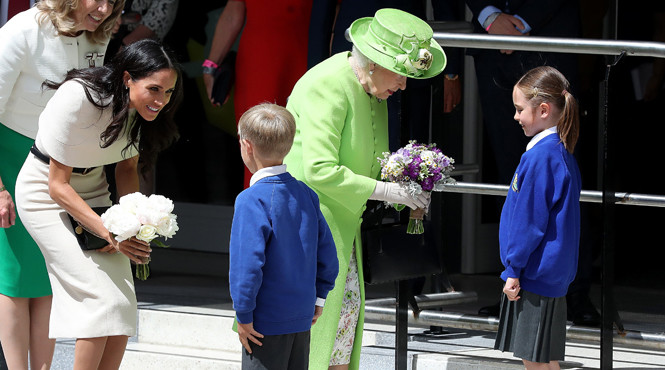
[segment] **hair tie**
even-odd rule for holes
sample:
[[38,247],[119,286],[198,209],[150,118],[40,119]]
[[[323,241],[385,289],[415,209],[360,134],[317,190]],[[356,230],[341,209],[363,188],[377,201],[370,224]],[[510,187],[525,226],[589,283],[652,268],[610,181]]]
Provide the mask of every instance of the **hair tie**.
[[561,94],[561,95],[565,97],[568,93],[569,92],[565,89],[564,89]]

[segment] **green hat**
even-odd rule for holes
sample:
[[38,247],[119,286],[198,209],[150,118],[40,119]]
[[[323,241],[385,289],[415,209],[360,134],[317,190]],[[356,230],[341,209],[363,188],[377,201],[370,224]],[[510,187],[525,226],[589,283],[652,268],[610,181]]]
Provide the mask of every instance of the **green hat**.
[[353,22],[348,31],[351,40],[358,50],[372,61],[387,69],[404,76],[419,79],[424,79],[436,76],[443,71],[446,65],[446,57],[440,45],[432,37],[434,32],[426,22],[415,16],[400,10],[387,8],[378,10],[373,17],[360,18]]

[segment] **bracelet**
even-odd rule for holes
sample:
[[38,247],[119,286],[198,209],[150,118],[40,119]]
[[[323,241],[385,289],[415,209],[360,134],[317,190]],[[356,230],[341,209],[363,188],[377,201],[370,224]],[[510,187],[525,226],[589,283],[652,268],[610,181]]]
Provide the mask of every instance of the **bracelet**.
[[218,65],[212,61],[208,59],[207,59],[203,62],[202,67],[202,73],[207,74],[214,74],[218,67]]
[[444,76],[446,80],[453,81],[459,79],[459,75],[457,74],[445,74]]
[[0,185],[0,192],[7,190],[5,186],[4,185]]
[[203,62],[202,66],[205,67],[212,67],[214,69],[218,68],[218,65],[214,62],[208,59],[207,59]]

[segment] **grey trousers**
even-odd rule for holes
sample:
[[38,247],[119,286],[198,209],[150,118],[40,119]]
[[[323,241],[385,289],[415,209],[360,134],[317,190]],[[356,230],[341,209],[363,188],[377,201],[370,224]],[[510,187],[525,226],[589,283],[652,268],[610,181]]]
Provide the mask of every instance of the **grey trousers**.
[[296,333],[279,335],[267,335],[259,340],[263,346],[258,346],[250,341],[249,344],[252,350],[252,354],[249,354],[243,347],[242,354],[242,370],[299,370],[308,369],[310,344],[310,331]]

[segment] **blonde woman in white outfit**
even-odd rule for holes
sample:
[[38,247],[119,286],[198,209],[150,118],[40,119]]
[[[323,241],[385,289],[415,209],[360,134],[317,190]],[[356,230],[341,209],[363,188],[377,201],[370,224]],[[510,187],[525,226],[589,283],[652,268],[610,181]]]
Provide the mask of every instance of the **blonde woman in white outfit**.
[[[137,306],[130,260],[137,263],[150,256],[150,246],[133,238],[119,243],[104,226],[100,218],[90,207],[112,205],[103,165],[116,163],[116,187],[119,196],[138,191],[137,167],[139,156],[148,165],[154,162],[158,152],[172,143],[177,137],[177,129],[172,119],[181,94],[180,73],[172,53],[155,40],[142,40],[126,47],[104,67],[69,71],[63,83],[46,83],[47,87],[58,89],[39,118],[39,129],[34,145],[19,174],[17,181],[17,208],[27,230],[33,236],[44,256],[53,291],[53,299],[49,334],[51,338],[76,338],[74,369],[117,369],[120,365],[129,336],[135,335]],[[97,250],[85,251],[80,248],[67,213],[79,221],[84,227],[107,241],[109,245]]]
[[[29,361],[33,369],[46,369],[50,367],[55,342],[48,338],[49,313],[51,305],[51,290],[43,257],[16,214],[14,202],[16,177],[36,136],[39,116],[54,91],[42,91],[41,86],[45,79],[62,80],[69,69],[101,66],[112,26],[121,12],[124,1],[102,0],[41,0],[33,7],[16,15],[0,28],[0,159],[0,254],[0,338],[9,369],[27,370]],[[5,7],[8,1],[0,0]]]

